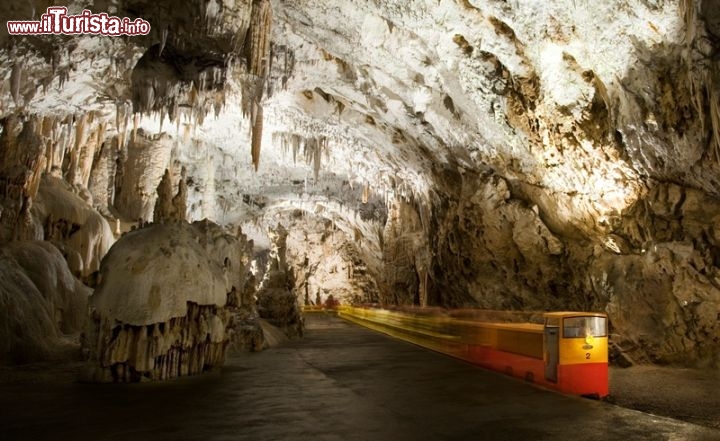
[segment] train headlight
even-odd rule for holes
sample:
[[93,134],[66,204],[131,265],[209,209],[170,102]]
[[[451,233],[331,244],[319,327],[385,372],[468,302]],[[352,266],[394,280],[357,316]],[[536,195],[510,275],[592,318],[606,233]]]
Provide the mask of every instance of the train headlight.
[[585,339],[586,344],[589,345],[593,345],[594,341],[594,337],[590,334],[588,334]]

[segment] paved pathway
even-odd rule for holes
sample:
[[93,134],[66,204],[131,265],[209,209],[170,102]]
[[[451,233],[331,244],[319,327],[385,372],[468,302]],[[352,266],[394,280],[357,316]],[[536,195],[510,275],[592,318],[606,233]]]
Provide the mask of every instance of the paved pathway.
[[559,395],[364,329],[328,315],[309,315],[307,337],[261,353],[236,355],[217,373],[161,384],[119,385],[68,384],[64,383],[0,384],[0,441],[22,440],[87,441],[195,440],[199,441],[230,440],[346,441],[461,440],[585,441],[598,440],[720,440],[720,431],[624,409],[601,402]]

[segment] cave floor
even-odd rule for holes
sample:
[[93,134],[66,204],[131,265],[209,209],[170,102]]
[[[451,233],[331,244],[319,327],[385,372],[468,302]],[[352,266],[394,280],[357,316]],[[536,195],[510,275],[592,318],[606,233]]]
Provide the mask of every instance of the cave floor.
[[53,377],[27,374],[37,381],[0,381],[0,440],[241,440],[549,440],[720,440],[720,430],[644,413],[599,401],[560,395],[373,332],[324,314],[307,315],[308,331],[305,339],[285,343],[264,353],[232,355],[223,369],[203,376],[156,384],[116,385],[85,384],[69,381],[78,366],[69,366]]

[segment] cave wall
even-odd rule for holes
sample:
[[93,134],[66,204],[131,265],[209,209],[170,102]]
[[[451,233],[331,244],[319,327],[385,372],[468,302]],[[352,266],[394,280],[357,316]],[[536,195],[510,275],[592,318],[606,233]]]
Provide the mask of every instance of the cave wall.
[[293,274],[294,284],[293,289],[301,304],[333,307],[340,304],[374,303],[378,301],[378,291],[377,283],[362,255],[359,231],[353,231],[358,234],[351,236],[335,226],[332,222],[298,210],[288,216],[287,260]]

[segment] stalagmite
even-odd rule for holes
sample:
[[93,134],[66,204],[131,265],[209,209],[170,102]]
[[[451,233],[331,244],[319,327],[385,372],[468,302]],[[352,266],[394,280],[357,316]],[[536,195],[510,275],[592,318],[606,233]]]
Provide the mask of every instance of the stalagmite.
[[34,218],[45,224],[44,229],[45,240],[51,239],[64,245],[64,251],[69,255],[77,256],[77,263],[71,263],[71,268],[77,276],[84,279],[90,275],[99,268],[101,259],[114,242],[112,231],[106,219],[77,194],[73,192],[73,187],[58,177],[46,175],[41,178],[37,196],[32,212]]
[[173,197],[172,201],[174,216],[175,220],[181,222],[186,220],[188,191],[187,186],[187,172],[185,167],[182,167],[180,179],[178,185],[178,193]]
[[173,188],[170,171],[165,168],[165,172],[157,188],[157,197],[155,205],[153,221],[156,223],[164,223],[172,221],[173,215],[173,207],[172,203],[173,193]]

